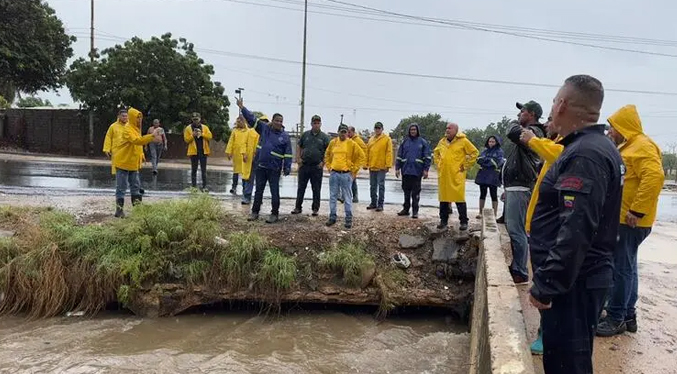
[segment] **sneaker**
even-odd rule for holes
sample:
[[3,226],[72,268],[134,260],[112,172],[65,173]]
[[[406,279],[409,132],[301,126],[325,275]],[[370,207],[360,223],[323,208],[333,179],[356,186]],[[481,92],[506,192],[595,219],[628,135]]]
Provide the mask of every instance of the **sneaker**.
[[246,219],[249,221],[257,221],[259,218],[259,214],[257,213],[251,213],[249,217]]
[[347,221],[344,223],[344,227],[347,229],[353,228],[352,227],[352,223],[351,221]]
[[241,203],[241,205],[249,205],[250,203],[250,201],[248,200],[242,200]]
[[625,321],[616,321],[606,316],[599,324],[596,331],[596,335],[600,337],[609,337],[621,334],[627,331],[627,326]]
[[530,283],[528,279],[529,278],[518,275],[512,275],[513,283],[514,281],[515,285],[522,285]]
[[637,324],[636,316],[631,316],[633,317],[626,317],[625,323],[626,325],[627,331],[632,333],[636,333],[638,329]]
[[325,225],[328,226],[333,226],[336,222],[336,220],[334,219],[330,219],[326,221]]
[[265,222],[269,224],[275,223],[278,222],[279,218],[277,214],[271,214],[266,220]]
[[404,210],[402,210],[396,214],[399,216],[408,216],[410,211],[402,209]]
[[365,208],[368,210],[373,210],[377,208],[375,205],[371,205],[371,204]]
[[153,175],[157,175],[158,173],[158,171],[157,170],[153,170],[152,173]]
[[482,215],[480,214],[479,213],[476,217],[476,219],[482,219]]
[[381,212],[383,211],[383,207],[379,207],[381,206],[378,207],[374,210],[377,212]]
[[499,217],[496,221],[499,224],[505,224],[505,221],[504,216]]
[[446,229],[448,225],[448,223],[446,222],[441,222],[437,225],[437,229],[442,230],[442,229]]
[[311,215],[315,217],[318,216],[318,210],[313,210]]
[[229,192],[234,195],[236,195],[236,190],[234,189],[230,189],[230,191]]
[[530,349],[532,354],[535,355],[543,355],[543,345],[542,336],[539,332],[537,339],[531,344]]
[[461,223],[459,227],[459,230],[462,231],[466,231],[468,228],[468,224],[466,223]]
[[352,199],[353,204],[354,203],[359,203],[359,199],[355,197]]
[[342,204],[346,201],[342,198],[337,198],[337,201],[341,203]]
[[302,213],[302,210],[297,208],[295,208],[291,213],[291,214],[296,215]]
[[411,217],[413,219],[418,219],[418,213],[413,213]]

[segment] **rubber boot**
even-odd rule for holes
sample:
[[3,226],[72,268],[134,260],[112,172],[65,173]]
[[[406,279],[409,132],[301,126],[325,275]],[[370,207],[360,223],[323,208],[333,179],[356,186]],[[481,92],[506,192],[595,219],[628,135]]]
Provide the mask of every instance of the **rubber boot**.
[[479,202],[479,213],[476,218],[481,220],[483,212],[486,200],[484,199],[480,199]]
[[142,201],[142,196],[140,195],[134,195],[131,197],[132,205],[135,206],[141,203]]
[[124,218],[124,209],[123,211],[124,205],[124,198],[116,198],[116,206],[115,217],[120,218]]

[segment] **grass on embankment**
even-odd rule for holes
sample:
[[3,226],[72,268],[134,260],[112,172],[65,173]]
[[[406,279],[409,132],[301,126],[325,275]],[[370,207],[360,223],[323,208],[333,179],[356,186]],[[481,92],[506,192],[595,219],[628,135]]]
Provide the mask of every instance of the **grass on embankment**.
[[[80,310],[90,314],[102,309],[110,301],[128,302],[136,289],[160,282],[179,282],[241,289],[253,286],[264,294],[275,294],[290,288],[296,281],[296,263],[294,259],[271,247],[267,240],[256,233],[225,233],[222,227],[228,218],[217,201],[204,194],[195,194],[189,198],[139,205],[127,219],[115,220],[98,225],[78,225],[72,215],[50,209],[0,208],[0,227],[12,227],[18,232],[14,237],[0,240],[0,294],[5,294],[0,304],[0,313],[26,313],[30,317],[42,317],[58,315],[71,310]],[[217,236],[223,236],[229,244],[223,245],[213,240]]]

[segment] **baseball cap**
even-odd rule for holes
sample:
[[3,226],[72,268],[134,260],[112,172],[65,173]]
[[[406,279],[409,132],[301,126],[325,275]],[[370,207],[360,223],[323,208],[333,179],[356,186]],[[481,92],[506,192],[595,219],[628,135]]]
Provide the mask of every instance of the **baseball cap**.
[[383,124],[380,122],[376,122],[374,126],[374,128],[383,128]]
[[318,115],[313,115],[311,119],[311,122],[317,121],[321,121],[321,117]]
[[523,104],[518,102],[516,103],[516,107],[521,110],[524,109],[534,114],[537,120],[538,119],[542,117],[543,111],[541,105],[536,102],[532,100]]
[[348,126],[344,124],[340,124],[338,128],[338,132],[346,131],[347,133],[348,129]]

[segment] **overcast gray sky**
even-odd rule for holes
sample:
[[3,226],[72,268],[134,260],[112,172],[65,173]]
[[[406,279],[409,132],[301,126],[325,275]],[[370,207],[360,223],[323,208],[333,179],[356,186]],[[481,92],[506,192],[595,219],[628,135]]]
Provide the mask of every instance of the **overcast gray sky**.
[[[603,113],[604,119],[624,104],[637,104],[644,128],[662,147],[677,140],[677,27],[674,19],[677,9],[677,0],[656,0],[642,3],[635,0],[609,0],[556,2],[531,0],[508,1],[500,0],[466,1],[418,0],[344,0],[346,2],[399,13],[465,22],[462,27],[383,15],[363,14],[364,10],[322,0],[310,0],[308,26],[308,62],[360,68],[463,78],[559,85],[568,75],[584,73],[600,78],[607,90]],[[199,55],[216,67],[215,80],[222,81],[231,100],[236,87],[244,87],[245,103],[250,109],[284,114],[287,127],[293,126],[299,119],[301,65],[251,58],[235,57],[233,53],[300,61],[302,56],[303,0],[95,0],[97,44],[99,50],[121,42],[116,38],[138,36],[144,39],[170,32],[176,37],[184,37],[195,43]],[[325,130],[335,131],[342,113],[346,122],[362,130],[381,120],[390,130],[405,116],[435,112],[460,124],[461,128],[481,127],[504,116],[516,117],[515,101],[537,100],[548,113],[557,88],[378,74],[310,66],[307,71],[306,122],[313,113],[322,115]],[[79,37],[74,49],[77,56],[86,56],[89,45],[89,0],[49,0],[69,32]],[[675,57],[601,49],[534,39],[534,37],[671,55]],[[467,28],[467,22],[487,24],[480,28],[530,35],[526,38]],[[59,98],[52,93],[40,95],[58,103],[71,103],[70,95],[64,90]],[[673,93],[669,95],[617,92],[610,89]],[[617,42],[589,34],[612,35]],[[542,30],[566,31],[564,36]],[[350,17],[380,18],[388,22]],[[351,8],[347,13],[334,7]],[[237,109],[231,105],[231,119]],[[516,27],[539,29],[524,31]]]

